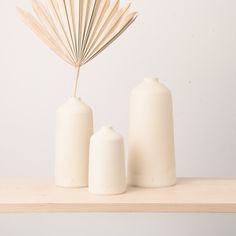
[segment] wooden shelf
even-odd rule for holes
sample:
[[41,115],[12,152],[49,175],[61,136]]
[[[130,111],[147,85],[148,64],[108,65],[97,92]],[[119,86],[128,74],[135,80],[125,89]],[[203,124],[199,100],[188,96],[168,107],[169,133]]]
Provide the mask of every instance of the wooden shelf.
[[236,213],[236,179],[217,179],[195,178],[179,178],[176,186],[158,189],[144,189],[129,187],[126,194],[111,196],[100,196],[89,194],[87,188],[79,189],[66,189],[55,187],[51,178],[8,178],[2,177],[0,180],[0,213],[21,212],[21,213],[28,212],[216,212],[229,212]]

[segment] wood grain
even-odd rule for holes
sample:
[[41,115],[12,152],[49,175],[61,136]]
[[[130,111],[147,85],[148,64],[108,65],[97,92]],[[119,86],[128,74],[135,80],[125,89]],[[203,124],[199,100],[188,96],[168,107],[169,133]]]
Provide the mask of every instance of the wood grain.
[[114,196],[100,196],[89,194],[87,188],[79,189],[65,189],[54,186],[52,178],[42,178],[2,177],[0,180],[0,213],[50,212],[191,212],[236,213],[236,179],[217,179],[195,178],[179,178],[176,186],[158,189],[144,189],[129,187],[125,194]]

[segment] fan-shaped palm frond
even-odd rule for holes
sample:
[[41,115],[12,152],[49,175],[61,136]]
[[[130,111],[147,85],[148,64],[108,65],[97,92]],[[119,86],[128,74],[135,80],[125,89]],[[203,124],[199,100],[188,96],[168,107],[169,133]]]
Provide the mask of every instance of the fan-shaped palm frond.
[[137,12],[129,13],[130,3],[121,9],[119,0],[115,0],[111,5],[110,0],[47,0],[45,4],[37,0],[32,0],[32,6],[36,17],[18,7],[18,11],[22,19],[45,44],[53,51],[65,61],[77,68],[77,70],[73,95],[76,96],[77,85],[79,76],[80,67],[87,63],[99,54],[124,32],[133,22],[137,16]]

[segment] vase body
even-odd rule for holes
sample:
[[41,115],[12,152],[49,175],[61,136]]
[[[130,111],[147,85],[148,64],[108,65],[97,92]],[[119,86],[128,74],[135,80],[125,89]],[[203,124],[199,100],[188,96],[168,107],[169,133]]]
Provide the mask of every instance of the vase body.
[[84,187],[88,186],[88,168],[89,148],[89,144],[90,138],[93,132],[93,117],[91,108],[84,103],[78,98],[72,96],[67,102],[60,106],[57,112],[56,119],[56,140],[55,163],[55,185],[63,187]]
[[94,194],[109,195],[120,194],[126,191],[126,186],[125,162],[124,151],[124,147],[123,140],[122,136],[115,132],[112,127],[107,126],[102,128],[102,129],[92,136],[90,143],[89,171],[89,191]]
[[172,100],[170,91],[156,79],[147,78],[138,86],[132,91],[130,101],[130,117],[129,140],[128,174],[128,182],[132,185],[142,187],[148,187],[152,188],[170,186],[175,184],[176,180],[174,145],[173,113],[172,108]]

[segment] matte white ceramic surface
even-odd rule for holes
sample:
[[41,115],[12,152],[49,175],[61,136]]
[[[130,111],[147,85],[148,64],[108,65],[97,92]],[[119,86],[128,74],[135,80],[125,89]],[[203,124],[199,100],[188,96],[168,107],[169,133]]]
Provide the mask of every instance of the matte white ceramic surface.
[[92,112],[91,108],[84,103],[78,98],[72,97],[67,102],[60,106],[57,112],[56,142],[55,165],[55,181],[56,185],[66,187],[83,187],[88,186],[88,168],[89,148],[89,144],[90,138],[93,132],[93,119]]
[[173,126],[172,103],[171,93],[167,88],[156,79],[147,78],[132,91],[130,102],[130,118],[129,141],[128,179],[128,182],[133,185],[143,187],[161,187],[175,184],[176,180],[175,166],[174,147],[174,133]]
[[123,139],[121,135],[116,132],[111,126],[106,126],[101,128],[102,129],[92,136],[90,144],[89,172],[89,190],[91,193],[107,195],[119,194],[125,192],[126,188],[125,163]]

